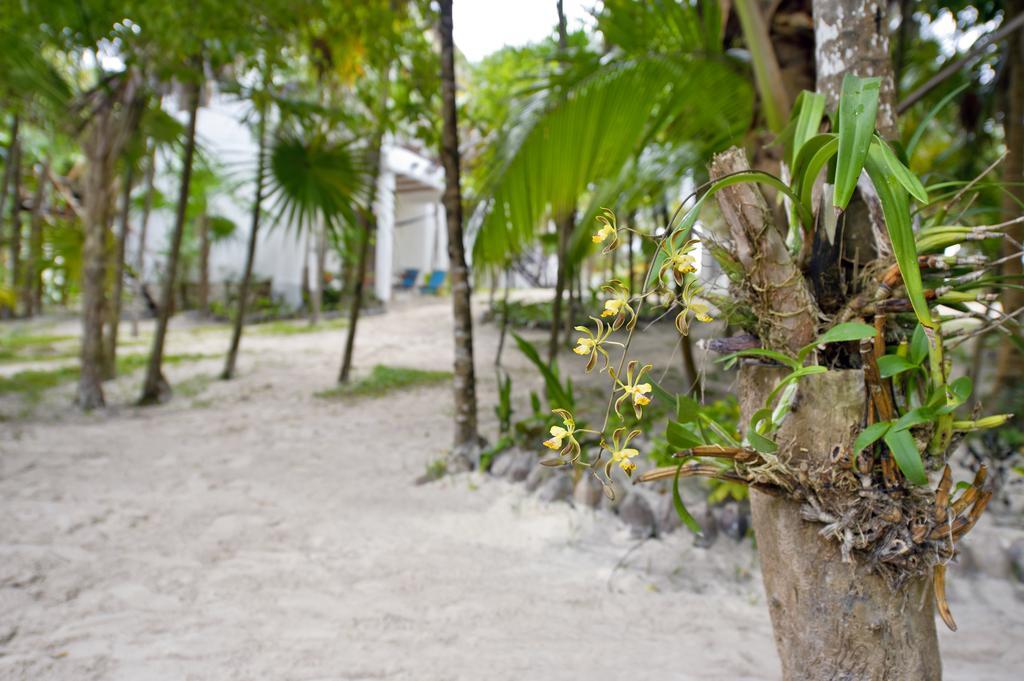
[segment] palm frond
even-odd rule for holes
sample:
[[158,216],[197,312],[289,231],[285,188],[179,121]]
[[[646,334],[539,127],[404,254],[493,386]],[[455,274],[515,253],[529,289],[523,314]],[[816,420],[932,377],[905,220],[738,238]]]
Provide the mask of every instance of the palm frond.
[[670,133],[674,143],[690,148],[698,159],[730,144],[750,123],[754,95],[746,79],[725,60],[680,56],[652,56],[609,63],[541,111],[531,115],[516,133],[508,135],[500,152],[495,154],[485,179],[481,199],[468,231],[474,240],[474,263],[500,266],[532,244],[545,218],[575,208],[578,199],[598,182],[614,177],[659,134]]

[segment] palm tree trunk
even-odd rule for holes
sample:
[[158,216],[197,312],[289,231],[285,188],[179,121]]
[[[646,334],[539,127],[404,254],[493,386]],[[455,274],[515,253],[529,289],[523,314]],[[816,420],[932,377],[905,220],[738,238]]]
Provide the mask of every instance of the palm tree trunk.
[[[252,276],[260,223],[266,168],[266,143],[267,111],[265,104],[260,107],[258,130],[258,153],[256,182],[251,221],[251,226],[247,248],[246,259],[239,291],[238,305],[233,323],[232,336],[223,371],[219,377],[225,381],[234,377],[237,359],[243,328]],[[269,75],[264,83],[265,87],[269,80]]]
[[40,167],[32,203],[29,244],[29,255],[26,265],[26,270],[22,295],[25,315],[30,317],[41,312],[41,274],[42,248],[43,208],[46,201],[46,190],[48,183],[47,177],[50,165],[50,159],[46,157]]
[[209,216],[204,212],[199,218],[199,237],[200,241],[199,258],[199,277],[197,297],[197,308],[202,316],[209,316],[210,283],[209,274],[209,261],[211,245],[209,231]]
[[[350,378],[353,360],[356,329],[361,312],[369,254],[369,247],[376,228],[376,219],[371,202],[369,208],[360,211],[357,217],[361,235],[359,246],[357,265],[353,282],[347,333],[341,368],[338,379],[338,383],[347,383]],[[373,188],[370,192],[371,200],[375,197],[375,189],[377,177],[377,171],[372,174]],[[380,147],[378,145],[375,157],[379,158]]]
[[12,178],[11,183],[10,232],[8,241],[9,249],[9,260],[10,284],[12,291],[16,291],[21,283],[21,234],[22,230],[21,219],[21,177],[22,154],[20,140],[13,146],[10,161]]
[[186,211],[196,144],[196,126],[201,84],[197,81],[190,87],[189,118],[176,216],[161,297],[152,349],[150,353],[142,394],[139,401],[140,405],[152,405],[170,398],[171,389],[162,372],[162,365],[166,336],[174,297],[176,274],[186,219]]
[[144,300],[145,272],[145,252],[146,248],[148,223],[155,196],[155,175],[157,159],[155,142],[150,154],[145,177],[145,191],[143,209],[140,221],[139,232],[135,262],[136,302],[133,308],[131,333],[133,337],[138,337],[139,333],[138,325],[140,313],[140,308]]
[[474,361],[470,279],[464,250],[463,213],[460,180],[460,160],[458,140],[452,11],[452,0],[440,0],[442,112],[443,121],[441,155],[446,181],[443,197],[448,229],[448,247],[454,319],[455,358],[454,365],[455,436],[451,461],[456,467],[472,465],[480,449],[480,438],[477,428],[477,409]]
[[2,182],[0,185],[0,236],[2,236],[5,211],[9,187],[10,186],[15,165],[13,162],[16,158],[16,151],[19,141],[20,117],[16,112],[12,117],[7,154],[7,162],[5,166]]
[[566,216],[556,222],[557,238],[557,268],[555,290],[552,306],[552,314],[548,353],[548,362],[550,363],[557,357],[559,346],[559,335],[562,322],[562,305],[567,279],[567,256],[569,236],[574,228],[575,222],[574,211],[570,211]]
[[358,321],[360,317],[371,245],[377,226],[375,207],[387,110],[390,64],[381,73],[381,89],[377,112],[376,129],[370,145],[369,171],[368,175],[370,184],[365,208],[359,211],[357,217],[361,231],[357,263],[353,284],[346,340],[338,382],[347,383],[350,379],[354,353],[354,347]]
[[321,218],[316,225],[315,246],[315,285],[312,290],[312,313],[310,319],[310,325],[315,326],[319,321],[322,309],[324,280],[326,261],[326,224]]
[[104,379],[109,380],[116,376],[116,361],[118,334],[121,319],[125,265],[126,243],[129,231],[129,224],[131,205],[131,193],[134,182],[134,169],[129,161],[125,172],[121,206],[120,227],[116,245],[115,268],[110,310],[109,327],[107,337],[107,346],[105,355]]

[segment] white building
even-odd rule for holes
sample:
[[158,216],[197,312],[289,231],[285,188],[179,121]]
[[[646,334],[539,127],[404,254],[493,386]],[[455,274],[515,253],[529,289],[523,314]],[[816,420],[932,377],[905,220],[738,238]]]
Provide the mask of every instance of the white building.
[[[385,303],[393,298],[396,283],[404,271],[416,269],[418,285],[434,270],[448,271],[446,216],[441,200],[444,184],[444,171],[437,163],[392,140],[386,140],[382,153],[376,205],[377,229],[375,248],[369,270],[372,294]],[[254,193],[253,177],[257,150],[256,138],[244,121],[250,110],[249,103],[216,93],[198,112],[197,137],[204,151],[224,170],[231,184],[240,183],[238,189],[212,197],[209,213],[229,218],[237,226],[234,236],[210,249],[210,280],[215,292],[221,284],[241,281],[251,223],[251,204]],[[308,236],[300,237],[292,225],[276,223],[265,215],[259,230],[253,278],[271,281],[272,296],[292,308],[302,303],[303,271],[313,278],[316,270],[314,247]],[[153,284],[160,275],[174,221],[174,209],[153,211],[148,228],[145,271],[147,283]],[[178,173],[158,172],[158,186],[167,199],[177,199]],[[325,272],[337,274],[342,266],[337,255],[329,250]],[[178,166],[177,159],[162,158],[158,167]],[[135,252],[138,243],[129,243],[129,253]],[[183,121],[186,111],[172,112]]]

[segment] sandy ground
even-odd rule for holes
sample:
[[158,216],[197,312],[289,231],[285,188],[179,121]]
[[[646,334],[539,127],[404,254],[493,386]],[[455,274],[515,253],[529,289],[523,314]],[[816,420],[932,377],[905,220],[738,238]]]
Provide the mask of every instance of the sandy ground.
[[[246,337],[239,379],[227,384],[208,379],[220,368],[220,357],[170,367],[170,379],[194,388],[166,406],[143,410],[129,406],[138,391],[139,374],[117,380],[108,390],[113,406],[104,413],[82,416],[67,409],[72,386],[54,389],[32,418],[0,422],[0,680],[288,680],[353,679],[465,680],[774,679],[780,676],[754,553],[749,545],[720,540],[711,550],[696,549],[683,531],[638,545],[612,514],[539,502],[521,487],[473,473],[418,487],[413,482],[450,442],[451,407],[446,384],[359,401],[326,401],[312,395],[334,382],[343,330],[301,335]],[[1020,589],[1004,578],[953,575],[950,598],[961,632],[940,633],[947,679],[1018,679],[1024,664],[1024,611]],[[447,370],[452,355],[448,303],[432,301],[366,319],[359,332],[358,364],[364,371],[375,363]],[[492,434],[494,327],[484,326],[478,336],[483,428]],[[173,332],[170,351],[220,354],[227,343],[223,331]],[[515,349],[507,350],[522,394],[531,376]],[[987,524],[979,528],[983,541],[1002,542]]]

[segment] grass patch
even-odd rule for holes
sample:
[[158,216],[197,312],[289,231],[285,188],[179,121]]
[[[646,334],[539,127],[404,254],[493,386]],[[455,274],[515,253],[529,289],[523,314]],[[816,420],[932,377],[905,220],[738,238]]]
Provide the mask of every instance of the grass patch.
[[20,332],[15,332],[0,337],[0,362],[12,362],[73,357],[78,353],[74,350],[62,350],[54,347],[56,344],[74,340],[75,336],[50,334],[32,334]]
[[316,397],[330,399],[352,397],[378,397],[394,391],[416,386],[432,384],[451,380],[453,373],[446,371],[430,371],[401,367],[391,367],[383,365],[375,365],[369,375],[355,382],[315,393]]
[[[44,391],[77,380],[80,374],[80,367],[74,366],[40,370],[27,370],[18,372],[8,377],[0,377],[0,395],[17,394],[32,402],[38,401]],[[116,363],[118,375],[127,374],[145,366],[149,356],[141,354],[119,356]],[[166,355],[164,359],[164,365],[174,365],[188,361],[196,361],[215,356],[213,355],[190,353]]]
[[257,324],[247,327],[251,332],[262,335],[277,335],[286,336],[313,333],[347,327],[347,321],[340,317],[334,319],[322,320],[315,326],[311,326],[307,320],[280,320]]

